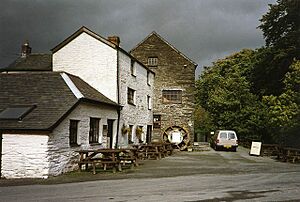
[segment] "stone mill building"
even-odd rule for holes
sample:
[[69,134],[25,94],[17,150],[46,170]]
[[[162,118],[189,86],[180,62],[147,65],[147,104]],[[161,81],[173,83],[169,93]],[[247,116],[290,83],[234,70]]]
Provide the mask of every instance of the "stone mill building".
[[134,56],[134,57],[154,72],[155,72],[153,110],[153,135],[152,139],[162,139],[179,144],[182,149],[190,142],[193,142],[194,138],[194,122],[193,118],[194,110],[195,74],[195,70],[198,65],[186,56],[155,32],[154,31],[129,52]]

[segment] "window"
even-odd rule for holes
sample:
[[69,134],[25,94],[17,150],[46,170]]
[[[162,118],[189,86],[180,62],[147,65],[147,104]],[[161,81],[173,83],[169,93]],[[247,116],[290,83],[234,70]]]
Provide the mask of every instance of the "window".
[[229,132],[228,133],[228,138],[229,140],[234,139],[236,139],[236,137],[235,133]]
[[32,106],[12,106],[5,109],[1,112],[0,113],[0,119],[5,120],[21,120],[28,114],[37,106],[33,105],[30,105]]
[[133,129],[133,125],[129,125],[129,128],[130,130],[128,134],[128,144],[132,144],[133,143],[132,138]]
[[90,118],[90,124],[89,139],[89,143],[98,143],[99,135],[99,125],[100,119],[98,118]]
[[225,132],[222,133],[221,132],[219,137],[222,139],[227,139],[227,133]]
[[69,142],[70,146],[78,146],[77,142],[78,126],[79,121],[77,120],[70,120],[69,131]]
[[150,73],[151,72],[147,71],[147,84],[150,85]]
[[157,66],[158,64],[158,58],[156,57],[149,57],[148,60],[148,66]]
[[162,94],[163,103],[182,103],[182,90],[164,90],[163,89]]
[[131,60],[131,64],[130,69],[131,75],[135,76],[136,75],[136,71],[135,67],[134,63],[135,65],[135,62],[132,58]]
[[147,99],[148,110],[151,110],[152,109],[152,105],[151,98],[148,94]]
[[127,97],[128,103],[134,105],[135,105],[135,90],[134,90],[130,88],[128,88]]
[[156,128],[161,128],[161,115],[153,115],[153,127]]

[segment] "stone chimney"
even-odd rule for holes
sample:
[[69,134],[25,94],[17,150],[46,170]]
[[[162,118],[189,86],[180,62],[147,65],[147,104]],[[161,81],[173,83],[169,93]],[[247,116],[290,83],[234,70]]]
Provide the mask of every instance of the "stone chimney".
[[109,41],[117,46],[121,45],[120,44],[120,38],[117,36],[110,36],[108,37],[108,41]]
[[30,48],[29,43],[27,40],[21,47],[21,57],[24,58],[30,54],[31,54],[31,46]]

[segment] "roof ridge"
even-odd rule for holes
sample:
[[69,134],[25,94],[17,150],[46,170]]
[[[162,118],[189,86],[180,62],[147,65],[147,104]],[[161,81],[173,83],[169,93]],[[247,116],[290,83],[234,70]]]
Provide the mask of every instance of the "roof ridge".
[[132,49],[129,51],[131,52],[133,51],[144,42],[153,35],[155,35],[165,43],[169,46],[176,52],[182,56],[196,66],[199,64],[196,63],[180,51],[174,46],[165,39],[155,31],[152,31],[148,36],[139,43]]
[[85,33],[93,37],[98,40],[103,42],[109,46],[116,49],[117,47],[117,46],[108,40],[104,37],[91,30],[84,26],[83,26],[80,28],[72,34],[57,45],[53,48],[51,49],[52,53],[54,53],[56,52],[64,46],[70,42],[75,38],[84,32]]

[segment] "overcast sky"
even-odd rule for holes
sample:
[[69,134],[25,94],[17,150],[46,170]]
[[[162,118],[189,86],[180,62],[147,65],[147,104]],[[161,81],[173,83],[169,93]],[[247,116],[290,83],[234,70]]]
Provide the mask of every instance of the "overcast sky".
[[275,3],[275,0],[85,0],[1,0],[0,15],[0,67],[5,67],[20,55],[21,44],[28,39],[34,53],[47,53],[55,46],[82,26],[85,26],[102,36],[117,35],[121,37],[121,45],[127,52],[154,30],[179,50],[198,64],[196,72],[198,76],[202,67],[211,65],[211,62],[245,48],[257,48],[265,45],[261,30],[255,28],[260,24],[259,20],[268,10],[268,3]]

